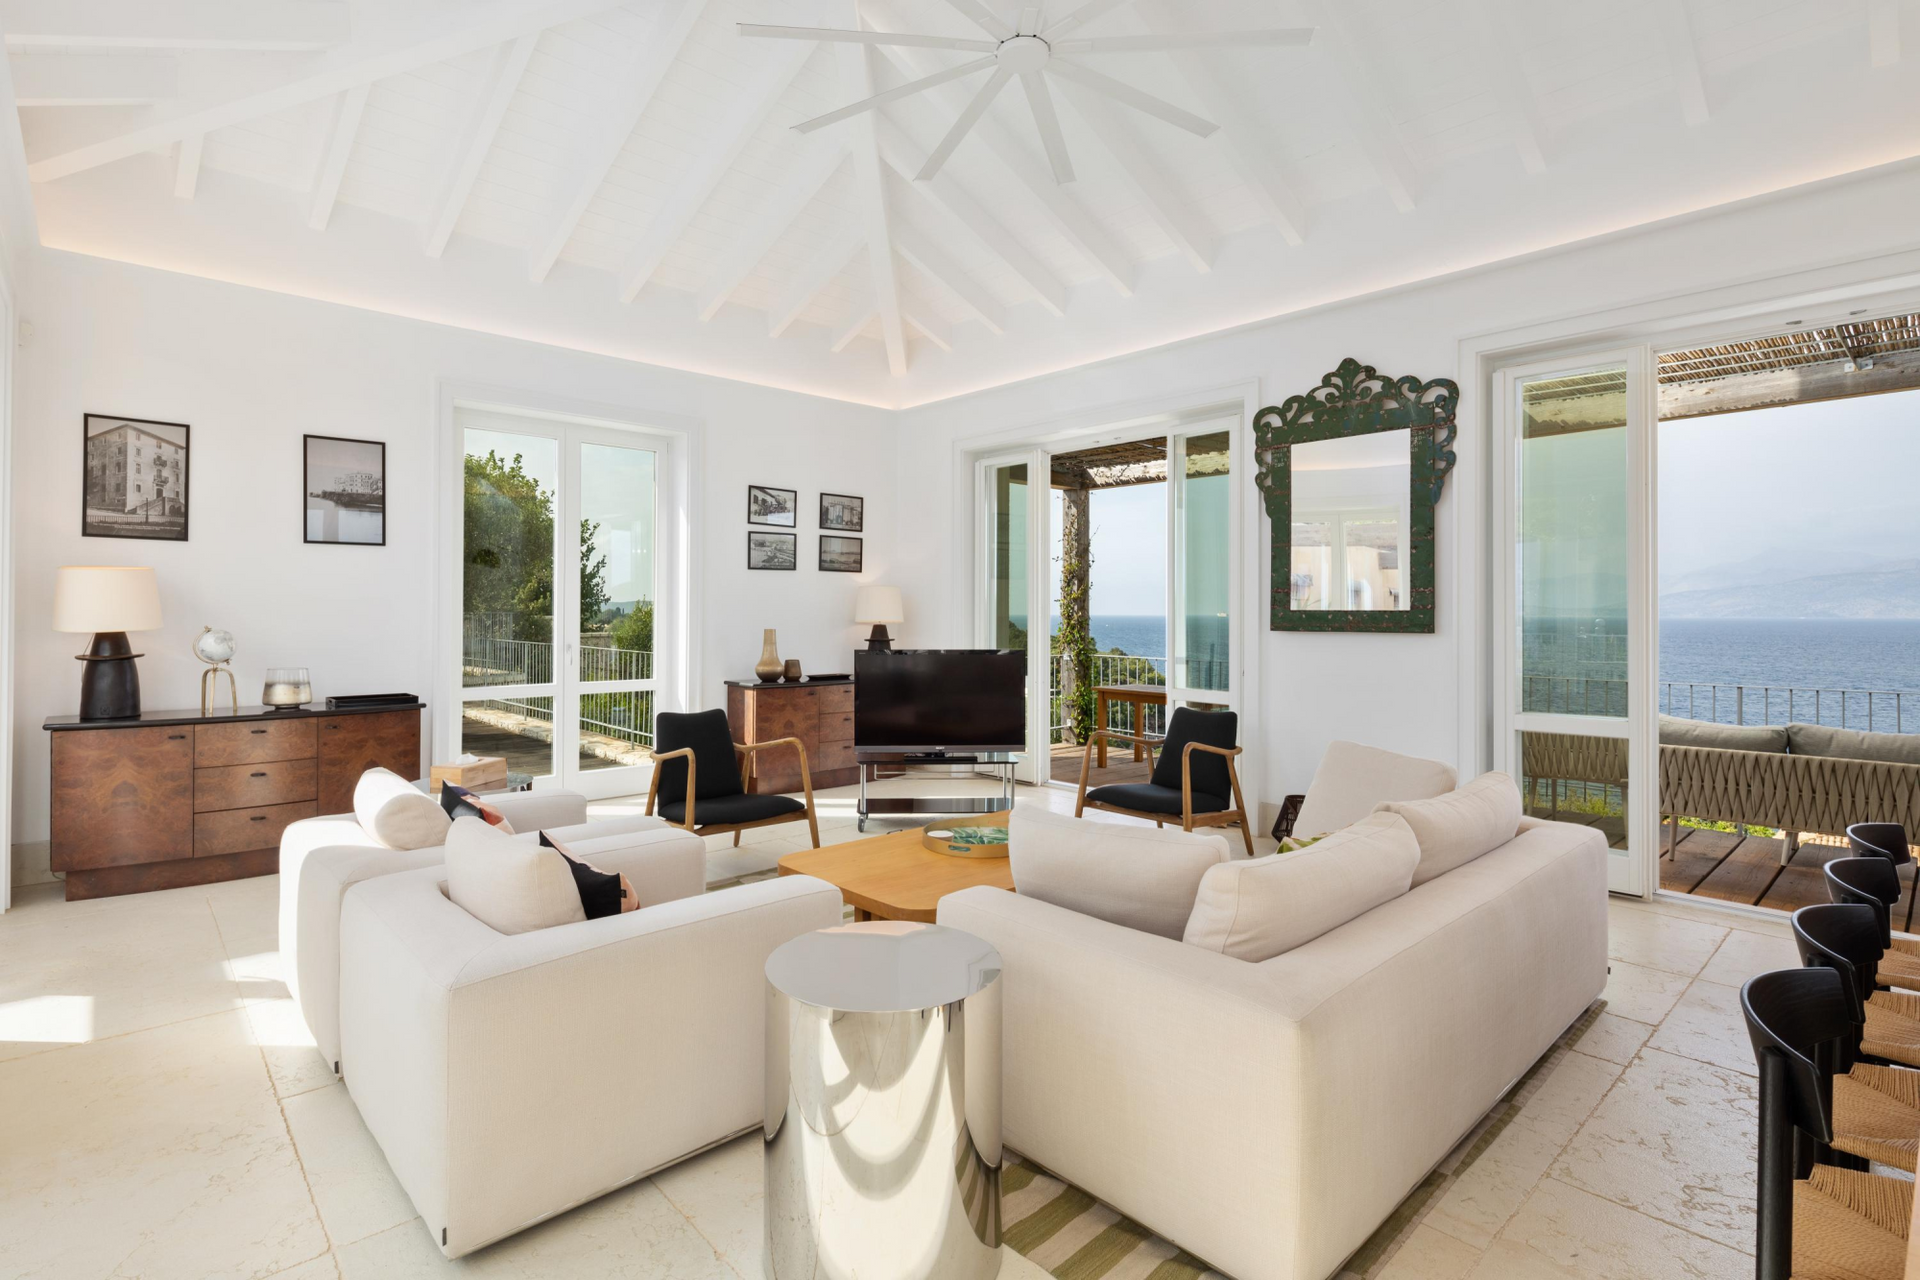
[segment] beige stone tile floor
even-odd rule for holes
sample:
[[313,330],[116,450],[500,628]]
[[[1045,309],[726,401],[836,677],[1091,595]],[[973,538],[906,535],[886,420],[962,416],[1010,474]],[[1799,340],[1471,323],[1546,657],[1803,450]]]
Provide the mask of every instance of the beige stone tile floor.
[[[340,1085],[318,1058],[279,980],[275,938],[276,878],[80,903],[60,902],[58,885],[22,889],[0,926],[0,1277],[263,1277],[600,1276],[759,1280],[760,1150],[751,1136],[705,1154],[453,1264],[442,1259]],[[1559,1062],[1515,1118],[1381,1269],[1382,1280],[1742,1277],[1752,1274],[1754,1117],[1752,1062],[1737,1010],[1737,984],[1754,973],[1796,961],[1784,921],[1664,900],[1649,904],[1612,900],[1609,1008]],[[764,872],[806,838],[799,825],[709,840],[710,881]],[[821,793],[823,843],[856,838],[851,790]],[[1071,793],[1022,789],[1021,802],[1069,808]],[[1009,1252],[1002,1275],[1021,1280],[1045,1273]],[[633,800],[595,806],[619,813]]]

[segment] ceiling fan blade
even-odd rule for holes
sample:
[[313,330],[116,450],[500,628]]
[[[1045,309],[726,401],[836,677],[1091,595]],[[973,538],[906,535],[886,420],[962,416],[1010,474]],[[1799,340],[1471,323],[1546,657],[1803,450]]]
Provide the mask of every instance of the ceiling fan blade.
[[1021,80],[1044,147],[1057,182],[1064,185],[1075,181],[1075,176],[1056,110],[1042,71],[1022,73]]
[[1062,76],[1125,105],[1161,119],[1200,137],[1210,137],[1218,128],[1217,124],[1145,91],[1093,69],[1057,58],[1048,63],[1048,71]]
[[1158,51],[1212,47],[1271,46],[1303,46],[1311,43],[1315,28],[1287,28],[1262,30],[1219,32],[1187,32],[1144,35],[1100,37],[1052,43],[1054,54],[1099,53],[1139,51]]
[[990,53],[998,49],[996,41],[928,35],[886,33],[873,31],[765,25],[741,23],[738,27],[741,36],[892,46],[906,46]]
[[997,40],[1004,40],[1016,34],[1014,28],[1002,20],[980,0],[947,0],[948,4]]
[[1132,0],[1087,0],[1072,12],[1042,32],[1043,38],[1051,42],[1068,32],[1084,24],[1132,2]]
[[876,108],[886,103],[928,90],[937,86],[972,74],[995,64],[996,58],[990,55],[909,82],[793,126],[796,131],[807,133]]
[[1018,34],[1025,36],[1037,35],[1043,20],[1043,6],[1039,4],[1026,4],[1021,6],[1019,19],[1016,25]]
[[970,132],[996,96],[1011,78],[1013,73],[1000,66],[975,95],[931,154],[916,177],[918,181],[930,180],[936,175],[962,139]]

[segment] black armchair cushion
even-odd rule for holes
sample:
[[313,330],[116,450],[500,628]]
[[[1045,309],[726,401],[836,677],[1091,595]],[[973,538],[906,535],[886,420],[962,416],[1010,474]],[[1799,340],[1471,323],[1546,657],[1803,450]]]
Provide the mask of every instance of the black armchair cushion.
[[[1176,798],[1174,812],[1179,812],[1178,795],[1182,786],[1182,760],[1187,742],[1195,742],[1230,750],[1237,744],[1237,714],[1232,711],[1201,711],[1182,706],[1173,711],[1151,779],[1153,786],[1172,789]],[[1215,797],[1232,795],[1227,758],[1209,752],[1195,751],[1191,759],[1191,784],[1195,794],[1195,811],[1200,813],[1199,792]]]
[[[1087,802],[1142,812],[1168,815],[1175,818],[1182,817],[1182,792],[1177,785],[1170,788],[1153,783],[1111,784],[1090,790],[1086,796]],[[1198,814],[1222,812],[1232,807],[1222,797],[1195,790],[1192,795],[1193,813]]]
[[[656,718],[655,749],[656,755],[691,747],[696,764],[696,797],[700,802],[742,794],[743,788],[738,759],[725,711],[717,709],[691,713],[662,712]],[[687,762],[682,757],[659,763],[658,799],[666,806],[686,799]],[[704,811],[696,811],[696,818],[704,817]]]
[[[792,814],[803,814],[807,809],[803,802],[790,796],[736,794],[712,798],[697,796],[694,812],[696,826],[733,825],[760,821]],[[659,811],[668,822],[684,824],[686,817],[686,805],[683,798],[663,805]]]

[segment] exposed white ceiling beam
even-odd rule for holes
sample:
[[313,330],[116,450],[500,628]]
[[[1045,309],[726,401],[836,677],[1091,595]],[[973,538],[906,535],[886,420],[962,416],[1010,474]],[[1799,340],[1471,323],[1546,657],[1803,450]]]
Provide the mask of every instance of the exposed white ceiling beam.
[[426,218],[424,249],[429,256],[440,257],[471,195],[475,182],[538,41],[540,32],[530,32],[497,47],[488,71],[462,115],[457,134],[451,146],[449,163],[438,185]]
[[204,144],[204,134],[194,134],[182,139],[177,145],[173,194],[178,198],[191,201],[196,194]]
[[1104,100],[1071,81],[1062,85],[1063,93],[1140,192],[1153,219],[1198,273],[1209,273],[1215,249],[1211,236],[1143,147]]
[[370,86],[362,83],[341,94],[334,108],[326,140],[322,148],[311,187],[308,222],[312,229],[324,230],[329,222],[370,91]]
[[629,303],[636,297],[774,111],[817,47],[809,44],[777,48],[748,71],[747,79],[755,88],[738,96],[707,138],[696,147],[694,165],[677,180],[631,250],[621,270],[620,298]]
[[493,46],[615,6],[618,0],[464,0],[456,10],[422,9],[424,16],[457,12],[459,21],[411,24],[431,29],[430,34],[399,35],[383,41],[352,45],[313,58],[302,72],[289,74],[284,68],[263,69],[250,78],[246,90],[206,95],[149,109],[130,127],[113,125],[102,135],[31,162],[28,172],[35,182],[50,181],[133,155],[165,147],[191,134],[202,133],[334,95],[351,88]]
[[840,133],[813,134],[797,144],[800,153],[778,187],[769,195],[756,201],[753,221],[730,242],[696,299],[696,312],[703,321],[710,320],[838,171],[847,157],[846,141]]
[[1028,72],[1021,75],[1021,82],[1050,166],[1057,182],[1070,183],[1076,179],[1064,136],[1045,76],[1040,72]]
[[771,337],[779,337],[828,285],[843,272],[864,243],[865,229],[859,223],[849,222],[818,252],[801,273],[797,275],[769,312],[769,332]]
[[836,354],[841,353],[856,338],[861,334],[878,313],[878,308],[874,302],[871,293],[867,292],[856,296],[851,311],[834,331],[830,343],[830,350]]
[[912,189],[937,204],[1002,261],[1031,290],[1039,303],[1057,317],[1065,314],[1066,288],[1059,278],[971,197],[957,180],[945,173],[925,182],[915,182],[914,176],[924,164],[924,155],[895,123],[883,120],[878,131],[883,158]]
[[1384,101],[1385,87],[1380,76],[1360,51],[1373,47],[1357,13],[1343,0],[1319,0],[1314,11],[1320,28],[1314,46],[1331,61],[1348,107],[1345,123],[1369,161],[1384,189],[1400,212],[1412,212],[1417,202],[1417,171]]
[[580,220],[653,98],[706,5],[707,0],[665,0],[638,56],[621,77],[623,88],[619,100],[603,110],[597,131],[590,137],[542,222],[530,254],[529,277],[536,283],[544,280],[571,238]]
[[[1133,265],[1097,220],[1055,180],[1045,166],[1032,158],[1021,143],[991,117],[980,119],[972,135],[1036,198],[1052,222],[1122,297],[1132,295]],[[896,70],[910,78],[923,71],[905,51],[886,49],[883,55],[894,63]],[[956,116],[966,108],[941,88],[924,96]]]
[[1485,77],[1507,119],[1514,144],[1528,173],[1542,173],[1547,168],[1543,143],[1545,134],[1538,103],[1525,72],[1522,51],[1512,28],[1512,13],[1505,0],[1469,0],[1468,7],[1475,24]]
[[[893,253],[891,220],[878,145],[875,115],[869,112],[853,119],[848,126],[856,193],[867,228],[866,240],[871,297],[877,310],[891,375],[899,377],[907,373],[908,357],[900,298],[897,266]],[[842,90],[854,98],[863,98],[875,91],[871,46],[843,45],[836,47]],[[859,0],[853,0],[852,7],[857,17]]]
[[71,53],[28,49],[11,54],[17,106],[114,106],[145,105],[178,96],[178,63],[172,56],[143,53]]
[[270,50],[319,50],[343,44],[349,39],[349,4],[325,0],[0,0],[0,26],[9,47],[36,45],[136,48],[204,48]]
[[1901,57],[1900,8],[1898,0],[1867,0],[1871,64],[1876,67],[1892,66],[1899,62]]
[[922,300],[910,297],[904,303],[906,319],[909,326],[935,346],[946,352],[953,351],[951,327]]
[[[1307,214],[1299,183],[1281,166],[1280,149],[1223,83],[1220,69],[1202,54],[1178,49],[1167,55],[1200,103],[1206,116],[1218,124],[1235,168],[1259,202],[1268,220],[1273,223],[1290,245],[1300,245],[1306,236]],[[1135,10],[1163,30],[1178,30],[1184,18],[1174,5],[1139,0]]]
[[996,335],[1004,333],[1004,323],[999,305],[983,286],[910,226],[897,223],[894,229],[894,247],[904,259],[959,301],[971,315]]
[[1688,125],[1704,124],[1709,118],[1710,112],[1694,34],[1683,0],[1668,0],[1653,6],[1660,29],[1660,36],[1681,103],[1683,118]]

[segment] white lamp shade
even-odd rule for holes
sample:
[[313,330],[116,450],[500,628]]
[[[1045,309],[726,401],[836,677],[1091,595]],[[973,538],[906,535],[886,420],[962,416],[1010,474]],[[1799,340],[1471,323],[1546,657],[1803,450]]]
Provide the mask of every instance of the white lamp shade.
[[902,598],[899,588],[885,585],[867,585],[860,588],[856,597],[855,624],[892,624],[904,621]]
[[162,615],[156,580],[151,567],[66,566],[58,569],[53,610],[53,629],[62,632],[87,633],[155,630],[162,626]]

